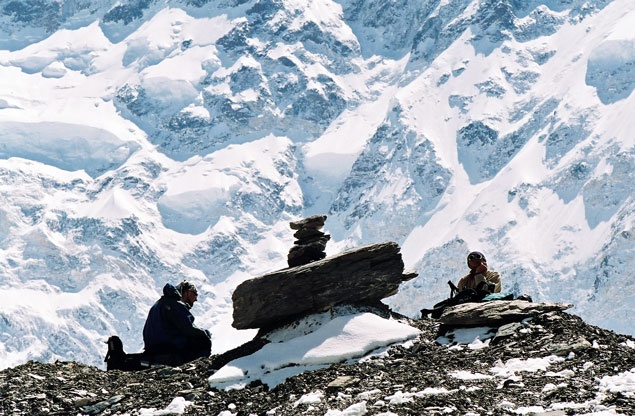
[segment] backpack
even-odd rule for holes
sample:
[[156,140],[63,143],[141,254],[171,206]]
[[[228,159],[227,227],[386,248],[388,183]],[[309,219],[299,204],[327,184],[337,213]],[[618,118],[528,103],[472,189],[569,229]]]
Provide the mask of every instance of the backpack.
[[457,294],[456,296],[449,298],[434,305],[431,315],[434,318],[439,318],[443,312],[446,307],[453,306],[465,303],[476,302],[480,302],[487,294],[485,292],[473,289],[465,289]]
[[[488,295],[481,300],[482,302],[498,300],[513,300],[514,296],[512,292],[500,292],[498,293],[492,293]],[[523,300],[527,300],[525,299],[521,299],[519,296],[519,299]],[[526,296],[528,295],[523,295]]]

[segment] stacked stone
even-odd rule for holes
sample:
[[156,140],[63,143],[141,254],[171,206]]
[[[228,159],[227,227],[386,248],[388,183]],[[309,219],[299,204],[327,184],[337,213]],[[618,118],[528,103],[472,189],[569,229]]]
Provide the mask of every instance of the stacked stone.
[[293,234],[295,238],[294,245],[290,250],[288,254],[288,263],[289,267],[294,267],[310,263],[317,260],[320,260],[326,257],[325,248],[330,236],[321,231],[327,217],[326,215],[316,215],[301,220],[290,223],[290,228],[297,231]]

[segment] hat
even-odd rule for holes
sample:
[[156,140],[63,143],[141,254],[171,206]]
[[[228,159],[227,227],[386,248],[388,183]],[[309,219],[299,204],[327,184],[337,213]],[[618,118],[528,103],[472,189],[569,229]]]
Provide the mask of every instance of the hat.
[[179,292],[183,295],[185,291],[191,291],[196,294],[198,293],[195,285],[185,280],[180,283],[176,287]]
[[467,256],[468,258],[472,257],[476,257],[477,259],[481,259],[485,260],[485,254],[484,254],[479,251],[473,251],[468,254]]
[[482,259],[486,262],[487,262],[486,258],[485,258],[484,254],[478,251],[473,251],[469,253],[467,257],[468,263],[471,258]]

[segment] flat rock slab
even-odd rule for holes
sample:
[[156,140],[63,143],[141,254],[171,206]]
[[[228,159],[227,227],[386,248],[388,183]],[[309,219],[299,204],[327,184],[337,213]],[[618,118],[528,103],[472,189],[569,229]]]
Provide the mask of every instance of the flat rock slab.
[[233,326],[238,329],[257,328],[270,328],[286,322],[304,314],[324,311],[334,306],[349,303],[375,303],[398,292],[399,284],[418,275],[414,272],[404,273],[404,265],[398,244],[393,242],[388,242],[364,246],[346,251],[336,255],[299,266],[288,268],[245,281],[236,288],[232,296],[233,306]]
[[570,308],[574,305],[566,303],[536,303],[519,300],[513,300],[511,301],[496,301],[473,303],[466,303],[446,308],[443,313],[439,318],[439,321],[446,325],[455,326],[503,325],[507,323],[519,321],[528,317],[554,311],[562,311]]
[[320,229],[324,226],[327,216],[325,215],[316,215],[298,221],[290,222],[290,227],[294,230],[298,230],[306,228],[311,229]]

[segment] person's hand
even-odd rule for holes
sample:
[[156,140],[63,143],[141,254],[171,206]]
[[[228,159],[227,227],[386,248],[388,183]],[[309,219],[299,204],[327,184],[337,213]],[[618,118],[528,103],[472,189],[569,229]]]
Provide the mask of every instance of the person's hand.
[[481,260],[480,263],[475,269],[476,274],[482,274],[486,273],[488,269],[487,264],[485,261]]

